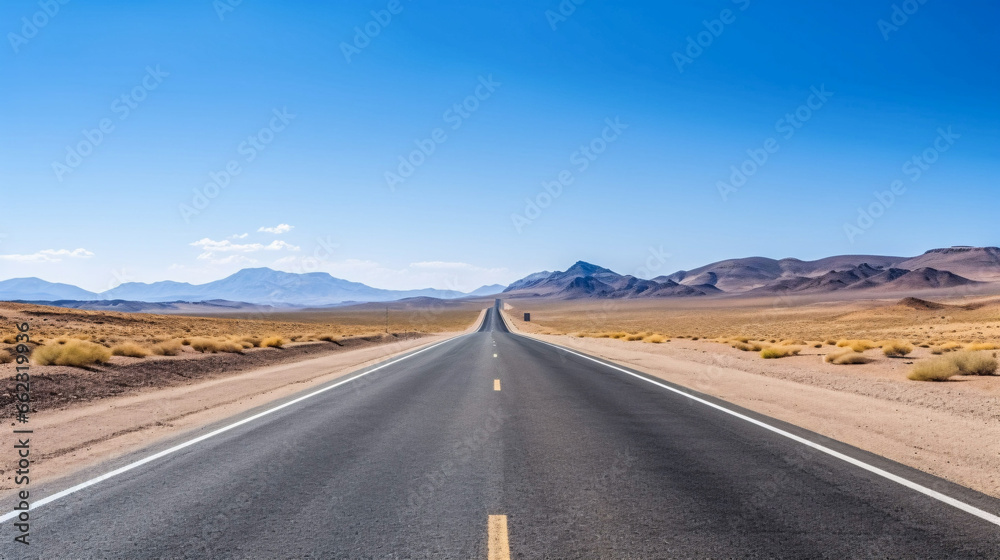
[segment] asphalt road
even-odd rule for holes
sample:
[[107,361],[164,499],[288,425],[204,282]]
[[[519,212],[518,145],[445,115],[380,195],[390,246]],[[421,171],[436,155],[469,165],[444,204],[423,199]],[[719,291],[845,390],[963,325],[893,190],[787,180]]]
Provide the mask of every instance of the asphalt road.
[[[838,458],[705,404],[582,357],[509,332],[491,309],[480,331],[441,344],[32,510],[29,547],[14,543],[11,521],[3,522],[2,558],[488,558],[490,543],[500,559],[508,546],[511,558],[1000,558],[1000,527]],[[750,415],[996,514],[998,501],[769,419]]]

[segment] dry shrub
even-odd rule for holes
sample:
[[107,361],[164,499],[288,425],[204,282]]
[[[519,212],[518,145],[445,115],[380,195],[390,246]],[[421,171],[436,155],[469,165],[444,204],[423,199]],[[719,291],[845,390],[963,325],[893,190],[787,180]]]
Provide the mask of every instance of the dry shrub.
[[222,341],[213,339],[202,338],[191,339],[190,344],[193,349],[199,352],[206,353],[215,353],[219,352],[236,353],[241,353],[243,349],[243,345],[226,339]]
[[240,339],[241,342],[246,343],[250,345],[249,347],[260,347],[261,345],[262,339],[258,337],[250,336],[245,336]]
[[39,347],[33,352],[32,357],[37,365],[55,365],[81,367],[107,362],[111,357],[111,351],[102,345],[77,339],[57,340],[56,344]]
[[285,340],[279,336],[274,336],[263,339],[261,343],[261,347],[270,347],[281,348],[285,344]]
[[950,358],[939,358],[918,363],[912,370],[907,379],[919,381],[944,381],[955,375],[961,373],[959,368]]
[[627,341],[638,341],[642,340],[646,336],[640,333],[638,334],[630,334],[625,337],[626,342]]
[[[318,340],[328,342],[334,343],[338,341],[339,337],[334,334],[325,334],[318,337]],[[584,333],[578,333],[577,336],[580,337],[584,337],[588,335]]]
[[848,349],[836,352],[832,352],[823,359],[828,363],[836,365],[852,365],[868,363],[870,360],[861,354],[851,349]]
[[830,339],[825,341],[825,344],[831,346],[836,346],[838,341]]
[[0,350],[0,364],[5,364],[10,363],[14,361],[14,357],[9,351],[5,350]]
[[733,344],[732,343],[732,347],[742,351],[760,352],[763,348],[760,344],[752,343],[747,343],[737,342]]
[[856,352],[860,353],[873,348],[878,347],[876,343],[870,340],[840,340],[837,344],[838,347],[844,347],[849,348]]
[[914,349],[912,345],[904,341],[887,341],[880,344],[881,347],[885,356],[890,357],[902,357],[911,353]]
[[120,344],[111,348],[112,355],[139,358],[146,358],[151,353],[146,348],[134,343],[127,343]]
[[664,336],[657,334],[646,336],[643,340],[648,343],[654,343],[658,344],[661,343],[666,342],[666,338]]
[[170,340],[154,345],[151,349],[153,354],[165,356],[174,356],[179,355],[182,351],[182,345],[180,340]]
[[628,333],[620,331],[619,332],[615,332],[609,333],[609,337],[611,338],[618,339],[622,339],[628,336]]
[[801,350],[800,348],[789,346],[780,346],[778,347],[771,347],[761,350],[760,354],[763,359],[777,359],[799,354]]
[[807,344],[805,341],[794,339],[781,340],[780,345],[785,346],[806,346]]
[[965,346],[961,343],[953,341],[949,341],[937,346],[944,352],[951,352],[956,351],[961,349]]
[[984,351],[995,350],[1000,349],[1000,345],[992,343],[974,343],[967,346],[966,349],[970,351]]
[[978,352],[968,351],[956,353],[948,358],[951,362],[957,366],[963,375],[991,375],[995,374],[998,368],[998,363],[995,358]]

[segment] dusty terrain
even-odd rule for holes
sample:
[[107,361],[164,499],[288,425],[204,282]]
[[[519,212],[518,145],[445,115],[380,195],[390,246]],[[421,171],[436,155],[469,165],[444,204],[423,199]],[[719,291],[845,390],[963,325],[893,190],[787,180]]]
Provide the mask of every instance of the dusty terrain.
[[437,306],[412,306],[403,302],[374,306],[355,306],[314,310],[243,313],[191,316],[80,310],[0,301],[0,339],[7,344],[13,343],[13,323],[29,322],[36,342],[44,343],[63,336],[88,340],[108,346],[126,342],[153,344],[167,340],[197,337],[258,337],[281,336],[291,342],[316,340],[327,335],[335,337],[367,336],[388,332],[440,332],[462,330],[474,319],[484,305],[472,303],[443,303]]
[[[778,307],[752,306],[737,309],[671,302],[654,309],[648,300],[635,307],[624,301],[601,309],[599,303],[516,301],[506,305],[509,322],[517,331],[614,361],[867,450],[1000,498],[1000,475],[995,465],[1000,461],[1000,376],[958,376],[941,383],[919,382],[906,379],[913,363],[930,358],[930,349],[918,347],[906,358],[888,358],[877,349],[866,350],[867,365],[835,365],[823,362],[823,355],[841,349],[828,345],[802,345],[800,355],[766,361],[756,352],[743,352],[718,341],[741,335],[764,341],[792,338],[821,341],[831,338],[902,338],[980,342],[1000,339],[1000,318],[995,301],[948,302],[959,307],[921,309],[891,302],[859,302]],[[672,336],[669,342],[657,343],[576,336],[581,332],[600,333],[618,329],[662,333]],[[524,310],[533,313],[530,324],[521,320]]]
[[[386,313],[385,305],[378,308],[344,308],[269,315],[190,317],[186,316],[75,310],[0,301],[0,355],[14,355],[17,331],[14,324],[28,323],[35,385],[32,408],[39,411],[77,401],[86,401],[228,375],[244,370],[300,360],[348,349],[389,343],[433,333],[461,331],[474,320],[480,309],[469,305],[454,305],[439,309],[410,308],[398,303]],[[35,358],[36,350],[75,340],[90,342],[110,350],[130,346],[141,350],[137,355],[114,355],[101,362],[74,367],[63,365],[41,365]],[[0,406],[9,407],[13,399],[13,384],[0,393]],[[15,374],[14,363],[0,364],[0,376],[10,378]],[[173,349],[167,355],[157,355],[154,350],[166,344]],[[268,339],[281,341],[273,347],[266,347]]]
[[536,299],[505,300],[506,308],[519,318],[523,312],[531,312],[533,322],[552,334],[585,333],[591,335],[615,331],[660,333],[669,338],[685,337],[714,338],[746,337],[753,340],[798,339],[817,342],[832,339],[906,339],[916,344],[928,341],[1000,342],[1000,298],[982,297],[927,301],[894,299],[853,301],[822,301],[815,298],[766,298],[603,300],[581,300],[559,301]]

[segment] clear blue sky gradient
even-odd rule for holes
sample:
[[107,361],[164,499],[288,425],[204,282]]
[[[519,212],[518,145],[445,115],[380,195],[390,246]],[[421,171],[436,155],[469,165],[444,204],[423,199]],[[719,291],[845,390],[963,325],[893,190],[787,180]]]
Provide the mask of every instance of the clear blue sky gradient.
[[[54,16],[39,17],[44,2],[17,0],[1,4],[4,130],[0,143],[5,215],[0,232],[0,278],[35,276],[102,291],[122,280],[210,281],[247,266],[318,270],[385,288],[473,288],[585,260],[623,272],[655,276],[725,258],[755,255],[811,259],[841,253],[914,254],[954,244],[997,245],[995,192],[1000,152],[1000,45],[994,33],[1000,6],[986,2],[898,2],[893,27],[894,2],[847,1],[804,4],[790,1],[622,2],[585,1],[562,20],[559,1],[429,2],[401,0],[389,24],[369,24],[389,0],[324,3],[245,0],[223,14],[212,0],[67,2]],[[438,127],[447,135],[404,182],[390,189],[385,176]],[[115,128],[61,181],[52,167],[106,118]],[[233,159],[242,170],[202,211],[184,218],[180,209]],[[720,196],[720,184],[770,137],[779,146],[740,188]],[[285,108],[295,117],[248,163],[239,145],[272,122],[273,111]],[[527,200],[549,201],[542,186],[565,169],[573,181],[519,232],[512,215],[525,215]],[[573,154],[605,132],[607,118],[627,125],[583,171]],[[788,138],[774,127],[824,86],[831,93]],[[127,112],[113,102],[142,84],[149,67],[169,74]],[[208,251],[191,243],[244,234],[229,243],[287,246]],[[478,91],[482,97],[456,130],[446,111]],[[379,34],[347,59],[343,49],[367,23]],[[874,193],[889,190],[896,179],[907,188],[882,213]],[[903,166],[914,157],[934,156],[917,180]],[[944,152],[925,152],[948,127],[956,135]],[[256,231],[284,223],[295,227],[283,235]],[[81,249],[84,257],[39,252]],[[494,92],[476,86],[492,75]],[[670,254],[664,262],[648,258],[652,251]],[[877,203],[873,220],[858,217]],[[337,246],[329,252],[316,239],[328,239]],[[688,50],[690,38],[708,45]]]

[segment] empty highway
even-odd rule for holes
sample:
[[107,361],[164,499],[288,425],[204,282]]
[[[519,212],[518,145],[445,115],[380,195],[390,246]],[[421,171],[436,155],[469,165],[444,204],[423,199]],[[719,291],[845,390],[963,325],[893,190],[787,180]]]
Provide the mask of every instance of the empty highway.
[[[1000,526],[974,511],[999,514],[998,501],[812,434],[705,397],[691,398],[680,389],[508,331],[495,308],[490,309],[479,332],[460,336],[293,398],[187,436],[202,439],[177,450],[162,447],[134,456],[133,461],[163,450],[162,456],[61,496],[32,510],[31,546],[13,544],[12,520],[3,521],[2,558],[623,558],[995,558],[1000,556]],[[919,489],[934,490],[969,507],[959,508]]]

